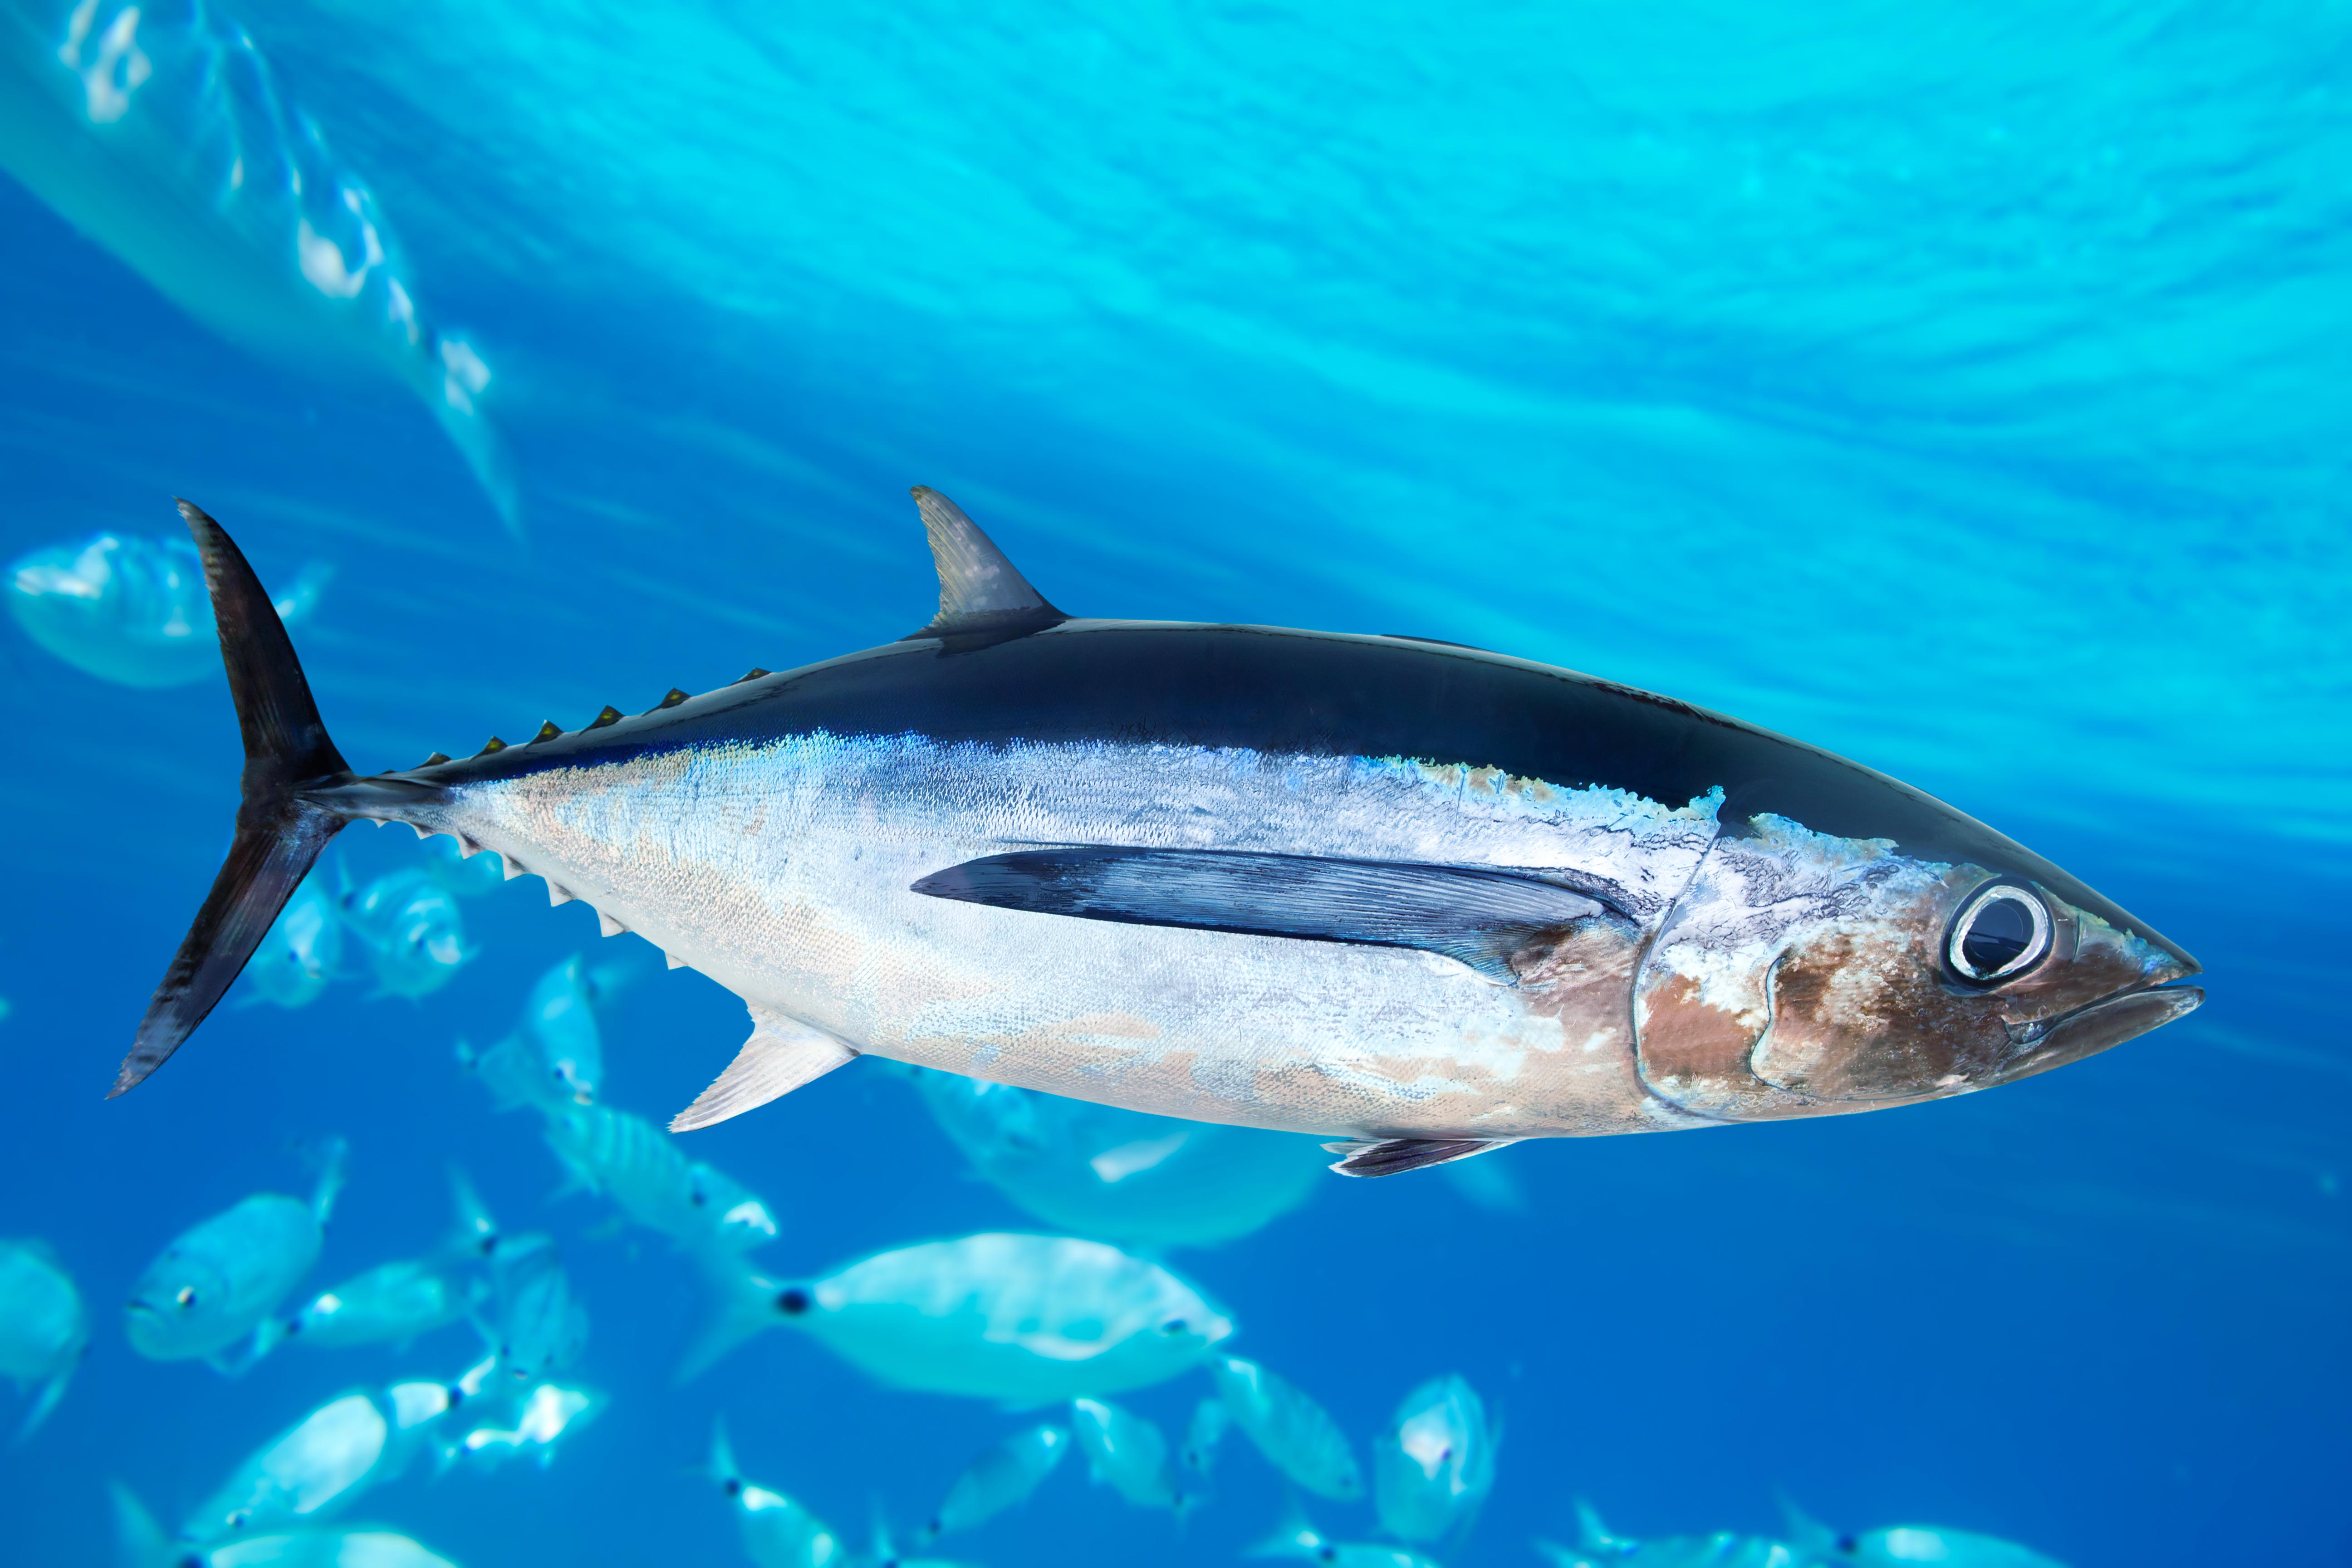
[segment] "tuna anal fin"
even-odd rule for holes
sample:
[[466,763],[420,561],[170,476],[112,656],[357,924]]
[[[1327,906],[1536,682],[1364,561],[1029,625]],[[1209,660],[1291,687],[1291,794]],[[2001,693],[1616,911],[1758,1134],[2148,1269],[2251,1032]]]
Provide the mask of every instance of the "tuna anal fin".
[[1080,847],[1001,854],[953,866],[912,884],[915,892],[1004,908],[1102,921],[1423,950],[1443,953],[1504,984],[1517,983],[1511,958],[1549,933],[1606,911],[1605,904],[1538,877],[1481,868],[1245,852]]
[[1344,1157],[1329,1165],[1331,1170],[1345,1176],[1368,1178],[1398,1174],[1473,1157],[1520,1141],[1507,1138],[1489,1140],[1469,1139],[1394,1139],[1373,1141],[1360,1140],[1326,1143],[1325,1149]]
[[940,582],[939,611],[933,621],[912,636],[1015,637],[1058,624],[1067,617],[1044,599],[984,533],[952,500],[928,487],[917,486],[912,491],[927,531]]
[[834,1037],[782,1015],[751,1007],[754,1031],[732,1062],[694,1102],[668,1123],[672,1133],[702,1129],[761,1106],[854,1059],[858,1053]]

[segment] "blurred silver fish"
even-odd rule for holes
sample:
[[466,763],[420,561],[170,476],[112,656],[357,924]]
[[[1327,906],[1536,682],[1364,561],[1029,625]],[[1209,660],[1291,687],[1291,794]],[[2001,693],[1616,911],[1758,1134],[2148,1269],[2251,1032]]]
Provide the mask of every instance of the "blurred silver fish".
[[927,1527],[930,1538],[969,1530],[1025,1501],[1063,1460],[1072,1442],[1068,1428],[1043,1422],[1008,1436],[979,1458],[954,1483]]
[[1936,1564],[1939,1568],[2065,1568],[2057,1560],[2010,1541],[1943,1526],[1906,1524],[1878,1528],[1857,1534],[1841,1533],[1811,1519],[1784,1496],[1780,1500],[1801,1562],[1811,1568],[1902,1568],[1914,1564]]
[[490,1261],[494,1298],[493,1345],[501,1379],[513,1383],[533,1382],[572,1364],[584,1351],[589,1331],[586,1307],[574,1297],[552,1238],[534,1235],[501,1244]]
[[[337,1138],[326,1145],[313,1194],[307,1203],[274,1192],[253,1194],[181,1234],[151,1263],[135,1286],[125,1313],[125,1333],[136,1352],[152,1360],[202,1359],[230,1375],[242,1371],[276,1339],[274,1331],[256,1335],[283,1299],[314,1266],[321,1247],[322,1232],[341,1187],[346,1144]],[[244,1358],[227,1358],[221,1353],[249,1334],[257,1341]]]
[[1590,1504],[1580,1498],[1575,1504],[1579,1523],[1579,1544],[1574,1550],[1538,1538],[1530,1544],[1554,1568],[1801,1568],[1804,1560],[1794,1546],[1772,1538],[1722,1531],[1705,1536],[1672,1537],[1641,1541],[1612,1534]]
[[1210,1246],[1253,1233],[1306,1200],[1329,1162],[1318,1141],[1311,1137],[1171,1119],[924,1068],[908,1072],[938,1123],[982,1176],[1026,1211],[1057,1228],[1118,1242],[1160,1246]]
[[1494,1485],[1499,1438],[1476,1392],[1459,1375],[1448,1375],[1422,1384],[1402,1399],[1388,1429],[1372,1443],[1376,1510],[1384,1529],[1403,1541],[1427,1542],[1465,1536]]
[[26,1238],[0,1240],[0,1375],[13,1379],[20,1392],[37,1387],[15,1436],[20,1443],[47,1419],[61,1399],[89,1341],[87,1310],[72,1278],[45,1241]]
[[337,903],[313,879],[305,881],[277,918],[244,972],[256,999],[290,1009],[305,1006],[316,999],[339,976],[343,947],[343,930]]
[[509,458],[483,408],[491,370],[468,340],[429,324],[396,237],[368,185],[333,154],[314,121],[285,98],[271,67],[243,26],[205,0],[53,0],[0,15],[0,163],[58,214],[210,330],[247,350],[312,374],[338,379],[390,377],[420,396],[463,458],[509,531],[520,531],[520,500]]
[[1177,1485],[1165,1437],[1155,1422],[1098,1398],[1081,1398],[1072,1402],[1072,1431],[1078,1447],[1087,1458],[1091,1477],[1099,1484],[1108,1484],[1131,1505],[1183,1511],[1186,1499]]
[[449,892],[461,898],[479,897],[500,889],[506,883],[502,862],[496,856],[466,855],[455,840],[436,836],[421,845],[424,869]]
[[1253,1362],[1229,1358],[1213,1363],[1211,1370],[1220,1400],[1235,1424],[1279,1471],[1307,1492],[1334,1500],[1350,1500],[1363,1495],[1362,1474],[1344,1432],[1321,1406],[1286,1381]]
[[1197,1289],[1160,1266],[1103,1244],[1078,1238],[988,1233],[877,1252],[815,1279],[784,1283],[746,1271],[732,1285],[730,1309],[688,1359],[685,1376],[699,1371],[744,1337],[779,1322],[799,1328],[880,1382],[898,1387],[988,1399],[1019,1409],[1150,1386],[1199,1365],[1234,1326]]
[[1199,1401],[1188,1424],[1181,1453],[1185,1467],[1204,1478],[1212,1474],[1223,1439],[1232,1425],[1232,1414],[1221,1401],[1213,1397]]
[[1410,1548],[1384,1543],[1335,1542],[1322,1535],[1294,1500],[1287,1504],[1283,1521],[1268,1537],[1247,1549],[1245,1555],[1256,1558],[1291,1557],[1320,1564],[1325,1568],[1442,1568],[1431,1559]]
[[451,1386],[430,1381],[407,1381],[379,1390],[352,1390],[317,1407],[258,1448],[188,1518],[179,1535],[188,1544],[207,1545],[327,1517],[341,1510],[363,1492],[396,1479],[428,1447],[435,1429],[454,1406]]
[[770,1208],[755,1194],[708,1163],[686,1160],[674,1136],[646,1120],[606,1106],[559,1103],[547,1108],[545,1140],[578,1189],[610,1199],[630,1221],[666,1236],[691,1254],[709,1251],[730,1256],[758,1247],[777,1237],[779,1227]]
[[590,970],[577,953],[551,967],[537,982],[526,1000],[513,1032],[479,1053],[460,1042],[458,1061],[478,1077],[502,1110],[529,1106],[545,1110],[567,1103],[591,1105],[604,1079],[604,1060],[595,1005],[610,993],[614,970]]
[[736,1511],[744,1552],[761,1568],[826,1568],[849,1563],[850,1554],[838,1535],[797,1500],[746,1480],[740,1474],[721,1421],[714,1426],[708,1473]]
[[517,1458],[527,1458],[543,1469],[551,1464],[562,1441],[600,1415],[610,1398],[600,1391],[541,1381],[525,1388],[485,1394],[464,1405],[460,1419],[445,1425],[436,1450],[440,1469],[457,1466],[488,1471]]
[[118,1482],[111,1484],[121,1568],[457,1568],[457,1564],[403,1534],[375,1526],[296,1529],[246,1537],[209,1549],[170,1541],[134,1495]]
[[375,994],[417,999],[441,989],[479,952],[466,941],[463,918],[456,899],[425,871],[412,868],[390,872],[341,900],[341,911],[347,929],[364,949],[379,987]]
[[[87,674],[121,685],[143,689],[171,688],[212,679],[220,669],[216,632],[199,556],[189,541],[102,532],[78,545],[39,547],[18,558],[9,569],[8,605],[19,626],[40,647]],[[332,571],[315,563],[299,570],[291,589],[272,602],[282,621],[296,622],[308,616]]]
[[424,1334],[467,1319],[488,1296],[489,1285],[480,1271],[500,1246],[496,1222],[463,1174],[451,1172],[456,1219],[452,1233],[438,1250],[424,1258],[394,1260],[377,1266],[320,1292],[281,1323],[277,1337],[315,1349],[336,1349],[383,1343],[402,1346]]

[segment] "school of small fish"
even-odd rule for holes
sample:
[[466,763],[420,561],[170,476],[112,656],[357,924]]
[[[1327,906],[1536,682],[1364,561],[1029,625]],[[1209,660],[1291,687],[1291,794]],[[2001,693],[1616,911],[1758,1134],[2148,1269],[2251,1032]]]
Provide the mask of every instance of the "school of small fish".
[[[1211,1246],[1255,1232],[1307,1199],[1322,1154],[1310,1138],[1189,1123],[910,1068],[899,1070],[979,1177],[1060,1234],[995,1232],[906,1242],[795,1276],[755,1258],[782,1234],[775,1210],[654,1121],[607,1103],[603,1012],[635,975],[572,954],[547,969],[523,996],[512,1031],[484,1046],[457,1041],[453,1064],[502,1111],[532,1113],[565,1194],[601,1199],[613,1224],[659,1237],[711,1300],[707,1328],[680,1352],[680,1377],[693,1377],[771,1328],[804,1334],[877,1383],[1031,1413],[954,1478],[901,1548],[879,1517],[861,1547],[791,1493],[743,1475],[722,1424],[702,1468],[736,1521],[744,1558],[761,1568],[959,1568],[921,1553],[1025,1504],[1076,1455],[1088,1479],[1132,1507],[1178,1520],[1208,1504],[1229,1435],[1246,1440],[1294,1500],[1249,1555],[1353,1568],[1442,1568],[1467,1542],[1497,1481],[1503,1424],[1469,1381],[1450,1373],[1412,1386],[1365,1450],[1316,1399],[1260,1362],[1227,1352],[1241,1329],[1228,1310],[1149,1248]],[[120,1560],[131,1568],[297,1563],[456,1568],[429,1547],[383,1526],[334,1523],[353,1503],[413,1474],[488,1473],[516,1458],[546,1467],[607,1408],[609,1395],[569,1376],[590,1345],[590,1315],[551,1235],[505,1229],[462,1171],[447,1171],[451,1219],[438,1239],[322,1287],[310,1285],[352,1152],[331,1137],[310,1150],[307,1192],[259,1192],[185,1226],[131,1286],[122,1333],[135,1353],[155,1361],[195,1360],[235,1378],[264,1356],[375,1347],[477,1345],[462,1368],[339,1392],[296,1416],[236,1466],[175,1529],[166,1529],[121,1480],[112,1492]],[[1551,1568],[2059,1567],[2022,1545],[1943,1526],[1907,1523],[1845,1534],[1788,1506],[1784,1533],[1626,1538],[1579,1502],[1574,1543],[1532,1542]],[[456,901],[499,885],[427,846],[423,862],[352,890],[339,868],[321,869],[288,909],[243,985],[251,1001],[302,1006],[337,978],[341,935],[376,954],[368,907],[439,905],[465,960]],[[34,1434],[64,1397],[91,1332],[81,1292],[47,1244],[0,1239],[0,1369],[24,1394],[17,1440]],[[1203,1390],[1183,1431],[1171,1433],[1118,1397],[1192,1374]],[[419,996],[440,961],[425,945],[374,964],[381,994]],[[1307,1505],[1370,1506],[1378,1534],[1350,1541],[1325,1534]],[[1509,1209],[1522,1201],[1509,1181],[1460,1190],[1475,1206]],[[1220,1151],[1183,1180],[1194,1140]]]

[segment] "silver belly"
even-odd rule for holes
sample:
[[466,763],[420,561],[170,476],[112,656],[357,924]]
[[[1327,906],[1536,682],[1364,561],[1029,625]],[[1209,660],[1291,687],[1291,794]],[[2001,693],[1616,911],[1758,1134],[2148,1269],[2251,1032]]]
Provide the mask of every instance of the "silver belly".
[[[1713,798],[1671,807],[1608,790],[1564,790],[1468,766],[1100,744],[997,747],[819,735],[543,772],[453,792],[419,819],[508,855],[744,997],[893,1059],[1163,1115],[1339,1136],[1600,1134],[1706,1124],[1646,1093],[1635,1071],[1631,1005],[1638,957],[1715,836]],[[1505,868],[1557,874],[1605,892],[1630,918],[1582,929],[1517,986],[1487,980],[1451,958],[1412,950],[1091,921],[929,898],[908,890],[924,875],[1012,847],[1051,844],[1214,848]]]

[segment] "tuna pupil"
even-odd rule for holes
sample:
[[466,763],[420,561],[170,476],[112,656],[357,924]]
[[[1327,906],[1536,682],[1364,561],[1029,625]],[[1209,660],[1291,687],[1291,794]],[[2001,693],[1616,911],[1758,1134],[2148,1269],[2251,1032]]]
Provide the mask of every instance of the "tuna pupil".
[[1962,955],[1976,975],[1992,976],[2024,954],[2033,937],[2034,924],[2032,912],[2019,899],[1999,895],[1986,901],[1974,915],[1961,944]]

